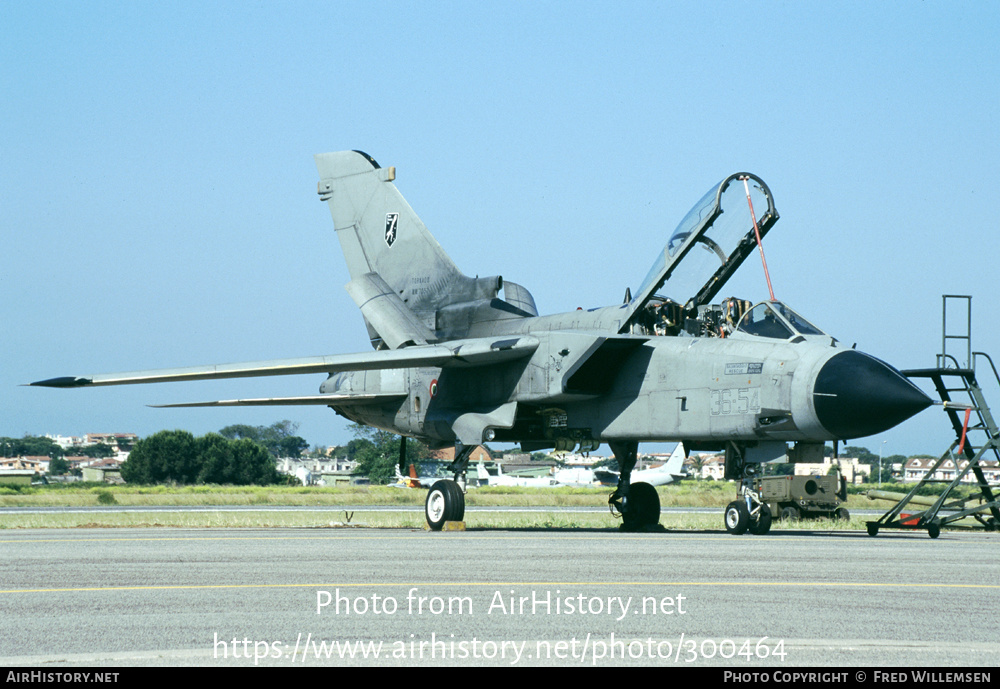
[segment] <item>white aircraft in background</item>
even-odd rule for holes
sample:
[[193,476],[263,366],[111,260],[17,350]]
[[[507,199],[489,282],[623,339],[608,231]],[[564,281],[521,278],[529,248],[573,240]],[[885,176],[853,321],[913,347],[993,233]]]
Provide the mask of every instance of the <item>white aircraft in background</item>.
[[398,465],[395,470],[395,475],[396,481],[393,485],[398,487],[415,488],[429,488],[437,481],[441,478],[437,476],[418,476],[415,466],[412,462],[409,466],[409,476],[404,476],[399,470]]
[[[688,477],[683,468],[683,464],[686,458],[683,443],[678,443],[666,462],[659,466],[651,469],[633,470],[632,475],[636,481],[646,482],[654,486],[664,485],[682,480]],[[567,468],[557,470],[552,477],[558,485],[575,486],[584,486],[599,485],[617,482],[620,473],[605,469]]]
[[552,476],[545,476],[541,477],[508,475],[503,474],[501,465],[497,463],[497,475],[490,475],[483,462],[477,463],[477,477],[479,485],[500,486],[535,487],[552,487],[558,485]]
[[[504,474],[501,465],[497,466],[497,475],[490,475],[481,461],[477,466],[477,478],[480,485],[532,487],[585,487],[617,482],[620,473],[611,470],[577,467],[558,469],[551,476],[535,477]],[[656,468],[633,471],[633,476],[653,486],[666,485],[688,477],[683,468],[685,457],[683,444],[679,443],[666,462]]]

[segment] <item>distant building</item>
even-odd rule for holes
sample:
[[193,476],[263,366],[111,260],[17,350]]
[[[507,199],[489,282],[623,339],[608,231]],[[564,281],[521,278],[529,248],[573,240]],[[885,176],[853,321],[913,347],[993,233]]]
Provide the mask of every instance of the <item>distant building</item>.
[[93,458],[85,456],[65,456],[64,458],[70,466],[70,470],[80,470],[84,465],[88,465],[96,460]]
[[82,481],[114,483],[125,483],[122,479],[120,470],[121,462],[112,458],[100,458],[102,459],[92,460],[89,465],[82,468]]
[[50,439],[64,450],[74,447],[83,446],[85,442],[83,437],[56,435],[47,434],[43,437]]
[[279,458],[276,462],[276,468],[281,473],[295,476],[305,485],[331,485],[350,482],[356,463],[343,458],[325,457],[317,458]]
[[867,482],[872,472],[872,466],[860,462],[858,458],[834,458],[826,457],[822,463],[794,463],[794,475],[798,476],[821,475],[827,475],[833,466],[837,466],[841,474],[849,484],[858,484]]
[[722,480],[725,478],[725,459],[724,455],[708,455],[700,453],[692,453],[685,462],[684,464],[689,474],[697,479]]
[[136,433],[88,433],[83,436],[67,436],[46,434],[45,437],[53,441],[64,451],[100,444],[109,445],[115,452],[115,459],[122,463],[129,457],[129,450],[139,439]]
[[40,473],[47,473],[50,460],[49,456],[23,456],[14,458],[0,458],[0,471],[28,471]]
[[[492,462],[492,457],[489,451],[480,444],[474,448],[469,458],[469,464],[474,465],[481,461],[486,462]],[[435,450],[431,452],[431,459],[441,462],[452,462],[455,458],[455,448],[450,446],[439,450]],[[523,457],[525,462],[530,461],[530,455],[520,454],[516,457]],[[506,457],[511,455],[504,455]]]
[[[797,463],[793,464],[795,475],[827,475],[834,464],[838,465],[842,474],[849,483],[860,483],[865,481],[872,471],[870,466],[859,462],[858,458],[840,458],[835,460],[827,457],[822,463]],[[701,479],[721,480],[725,479],[725,456],[721,454],[711,455],[693,453],[685,462],[685,466],[691,475]]]
[[32,470],[14,470],[0,469],[0,485],[11,485],[30,486],[35,474]]
[[[560,460],[567,466],[580,467],[591,467],[607,460],[608,458],[604,456],[589,453],[585,455],[576,453],[566,453],[560,456]],[[504,461],[511,455],[507,453],[504,457]],[[643,455],[643,458],[654,456],[652,455]],[[520,455],[512,455],[519,458]]]
[[[905,464],[903,475],[903,482],[918,482],[926,477],[930,469],[938,460],[934,458],[925,458],[911,457]],[[957,461],[949,458],[929,477],[930,480],[947,481],[953,481],[958,473],[968,467],[968,459],[962,459]],[[1000,467],[997,460],[985,460],[981,459],[979,463],[986,479],[990,484],[1000,482]],[[965,484],[976,484],[976,476],[970,471],[963,478],[961,482]]]

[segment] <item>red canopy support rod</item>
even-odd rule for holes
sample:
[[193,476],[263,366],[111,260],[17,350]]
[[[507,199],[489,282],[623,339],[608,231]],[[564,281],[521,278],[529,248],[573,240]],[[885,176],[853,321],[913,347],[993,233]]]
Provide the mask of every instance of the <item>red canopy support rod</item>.
[[756,238],[762,261],[763,268],[771,301],[775,301],[775,298],[770,278],[758,225],[752,203],[747,176],[739,178],[743,181],[745,189]]

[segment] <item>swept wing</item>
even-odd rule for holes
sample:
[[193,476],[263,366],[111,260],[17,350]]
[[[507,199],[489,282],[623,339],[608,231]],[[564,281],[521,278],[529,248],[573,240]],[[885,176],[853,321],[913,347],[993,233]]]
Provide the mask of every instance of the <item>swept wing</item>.
[[400,349],[339,355],[298,358],[181,368],[147,370],[130,372],[60,377],[34,382],[29,385],[61,388],[224,379],[233,378],[343,372],[365,370],[398,369],[416,367],[469,367],[491,365],[530,356],[540,344],[536,337],[529,336],[505,338],[479,338],[451,341],[446,344],[420,345]]
[[362,404],[370,404],[400,400],[407,397],[407,393],[385,393],[383,394],[325,394],[291,397],[269,398],[255,398],[211,401],[188,403],[176,403],[161,405],[148,405],[155,408],[187,408],[210,407],[261,406],[331,406],[335,407]]

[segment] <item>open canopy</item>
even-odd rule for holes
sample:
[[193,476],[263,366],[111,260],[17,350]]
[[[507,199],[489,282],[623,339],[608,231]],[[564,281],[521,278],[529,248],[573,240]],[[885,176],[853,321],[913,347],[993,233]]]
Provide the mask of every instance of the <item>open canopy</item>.
[[763,181],[749,173],[742,172],[731,175],[712,187],[687,214],[670,236],[662,252],[658,254],[650,270],[629,304],[630,316],[623,325],[622,332],[626,330],[633,317],[654,297],[668,298],[682,305],[686,313],[693,313],[699,306],[709,303],[739,266],[756,249],[755,223],[762,238],[778,219],[771,192]]

